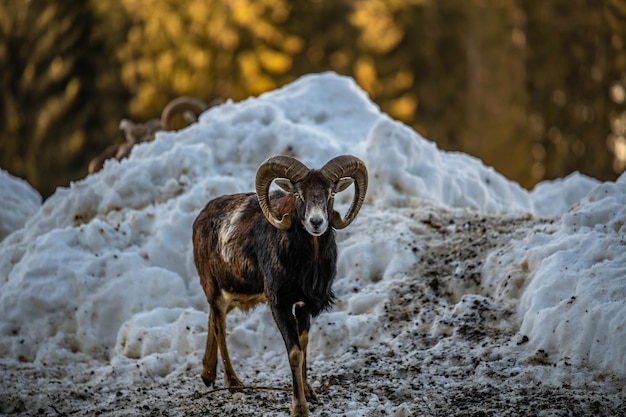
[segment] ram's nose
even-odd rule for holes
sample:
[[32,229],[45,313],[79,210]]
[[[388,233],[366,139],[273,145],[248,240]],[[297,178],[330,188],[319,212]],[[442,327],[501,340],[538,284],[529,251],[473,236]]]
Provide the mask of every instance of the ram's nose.
[[305,224],[307,231],[314,236],[318,236],[322,234],[326,231],[327,227],[327,222],[325,218],[321,216],[311,216]]
[[315,217],[310,219],[310,222],[314,229],[319,229],[323,223],[323,218],[319,217]]

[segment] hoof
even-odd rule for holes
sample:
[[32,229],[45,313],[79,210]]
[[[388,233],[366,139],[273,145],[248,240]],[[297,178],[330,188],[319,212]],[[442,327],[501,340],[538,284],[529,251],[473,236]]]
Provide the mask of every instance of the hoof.
[[307,382],[305,386],[305,396],[307,400],[308,401],[313,402],[317,402],[318,398],[313,388]]
[[225,382],[227,387],[228,387],[230,392],[233,393],[239,390],[239,388],[244,386],[244,384],[235,376],[230,378],[226,378]]
[[291,417],[307,417],[309,416],[308,409],[305,404],[304,406],[293,406],[292,410]]
[[201,376],[203,383],[209,388],[210,388],[214,387],[215,383],[215,379],[211,379],[204,377],[206,376]]

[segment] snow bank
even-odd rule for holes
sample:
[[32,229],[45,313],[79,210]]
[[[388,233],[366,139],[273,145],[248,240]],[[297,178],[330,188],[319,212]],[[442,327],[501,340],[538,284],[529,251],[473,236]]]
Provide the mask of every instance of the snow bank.
[[517,312],[521,322],[519,331],[529,360],[547,364],[562,363],[609,373],[623,373],[626,368],[626,288],[623,281],[626,276],[626,173],[614,183],[603,183],[592,189],[582,200],[551,227],[536,230],[520,241],[512,242],[506,250],[493,254],[486,267],[487,285],[491,284],[496,290],[497,297],[517,304]]
[[35,190],[25,181],[10,175],[7,171],[0,169],[0,241],[15,230],[19,229],[34,215],[41,205],[42,198],[39,193]]
[[[135,359],[162,376],[188,356],[197,362],[204,345],[207,307],[191,257],[191,223],[208,200],[218,195],[251,190],[257,165],[273,154],[288,153],[317,168],[337,154],[351,153],[364,159],[369,168],[370,184],[366,203],[354,224],[338,234],[340,253],[336,291],[340,299],[335,310],[318,318],[310,353],[312,360],[337,360],[350,348],[372,346],[393,336],[385,334],[380,311],[389,301],[389,282],[417,279],[410,274],[429,244],[416,238],[414,214],[424,210],[469,210],[485,214],[535,213],[541,216],[559,216],[573,204],[579,204],[549,231],[534,233],[485,265],[485,278],[496,290],[483,293],[515,306],[520,317],[520,332],[529,338],[526,348],[554,352],[586,365],[618,373],[624,373],[624,293],[617,280],[624,275],[624,181],[602,184],[578,202],[597,182],[577,175],[560,182],[540,185],[530,194],[472,156],[442,151],[410,129],[384,115],[350,79],[329,73],[303,77],[284,88],[238,103],[229,102],[204,112],[198,123],[178,132],[162,132],[154,142],[138,145],[127,160],[106,162],[103,170],[54,193],[29,222],[0,243],[0,357],[42,363],[61,352],[113,362]],[[285,366],[284,346],[266,309],[261,307],[249,313],[228,315],[229,349],[236,360],[262,360],[270,366]],[[517,292],[504,287],[508,275],[516,277]],[[337,199],[341,211],[350,201],[349,196]],[[454,237],[456,226],[441,226]]]
[[581,201],[589,191],[600,183],[600,181],[575,172],[562,179],[541,182],[537,184],[530,194],[532,199],[533,207],[532,212],[537,216],[548,218],[557,217],[564,213],[571,207]]
[[486,167],[481,161],[468,155],[454,152],[445,152],[438,149],[434,143],[427,141],[406,126],[382,115],[371,131],[366,144],[366,154],[372,190],[369,194],[370,200],[380,201],[382,204],[401,207],[416,202],[425,202],[452,208],[467,208],[486,213],[532,212],[532,203],[529,194],[516,183],[509,181],[490,167]]

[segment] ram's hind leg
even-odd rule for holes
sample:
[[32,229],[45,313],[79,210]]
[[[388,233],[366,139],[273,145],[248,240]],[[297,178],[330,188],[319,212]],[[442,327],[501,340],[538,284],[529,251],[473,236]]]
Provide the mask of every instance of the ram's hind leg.
[[232,366],[226,344],[226,328],[225,317],[229,310],[225,305],[223,300],[218,298],[211,303],[208,324],[207,338],[205,351],[202,362],[203,368],[201,375],[203,381],[206,386],[211,387],[215,384],[218,350],[219,350],[222,360],[226,386],[231,387],[244,386],[238,378]]
[[307,371],[307,355],[308,337],[310,326],[310,315],[304,304],[297,303],[294,310],[298,326],[299,341],[303,354],[302,372],[304,384],[305,395],[308,401],[317,401],[317,396],[314,390],[308,382]]
[[215,320],[217,341],[223,366],[226,386],[230,388],[238,387],[242,387],[243,383],[239,379],[236,374],[232,365],[229,355],[226,342],[226,324],[225,319],[227,314],[233,308],[223,303],[219,303],[221,307],[219,314],[216,315],[216,322]]
[[211,305],[208,321],[208,330],[205,350],[202,362],[203,369],[202,370],[201,377],[204,383],[207,387],[211,387],[214,385],[216,377],[216,372],[218,348],[217,344],[216,335],[215,316],[213,307]]

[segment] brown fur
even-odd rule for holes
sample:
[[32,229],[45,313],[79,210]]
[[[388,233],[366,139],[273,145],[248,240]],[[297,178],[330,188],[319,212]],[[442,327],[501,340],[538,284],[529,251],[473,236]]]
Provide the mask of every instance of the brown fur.
[[[202,378],[207,387],[215,383],[218,352],[221,356],[226,386],[233,389],[242,386],[233,368],[226,345],[226,315],[235,307],[245,310],[266,301],[286,346],[292,377],[292,417],[308,416],[307,400],[316,400],[316,393],[307,381],[306,356],[311,319],[332,306],[334,299],[332,285],[336,272],[337,249],[333,224],[330,219],[333,214],[333,195],[349,186],[356,178],[338,178],[332,181],[319,170],[310,170],[295,182],[288,178],[276,183],[282,190],[267,195],[271,179],[262,166],[257,172],[257,192],[264,191],[257,197],[256,193],[226,195],[211,200],[199,214],[193,225],[194,262],[210,307],[206,347],[202,362]],[[339,218],[342,227],[346,227],[357,213],[360,205],[355,198],[351,207],[355,214],[345,220]],[[271,163],[285,163],[287,168],[300,165],[293,162],[270,158]],[[353,159],[342,156],[328,162],[346,161],[356,164]],[[356,176],[361,180],[364,193],[366,182],[362,172]]]
[[[211,201],[198,216],[193,226],[194,259],[202,287],[210,306],[206,347],[202,362],[203,366],[201,376],[206,385],[212,386],[217,377],[216,372],[218,352],[221,356],[226,386],[233,389],[243,386],[232,366],[226,343],[226,316],[234,307],[246,310],[260,303],[277,303],[275,294],[265,288],[263,279],[251,263],[251,253],[246,253],[247,248],[245,244],[252,235],[275,230],[265,218],[258,205],[255,192],[219,197]],[[292,369],[293,387],[292,416],[308,416],[307,399],[314,401],[317,397],[306,376],[306,349],[308,344],[309,312],[304,302],[296,302],[291,320],[297,320],[303,326],[295,336],[296,344],[289,347],[289,362]],[[272,198],[271,211],[277,215],[293,209],[296,200],[292,194],[282,194],[281,198]],[[275,244],[281,253],[286,253],[291,244],[287,233],[277,233]],[[319,238],[308,235],[316,263],[320,256]],[[271,256],[271,268],[275,273],[285,274],[282,260]],[[259,224],[267,229],[258,229]]]
[[133,147],[138,143],[152,141],[155,137],[156,133],[162,130],[174,130],[173,119],[177,114],[182,113],[187,122],[190,123],[197,121],[199,115],[204,111],[210,107],[202,101],[194,98],[182,96],[170,101],[163,110],[160,119],[153,119],[149,120],[145,123],[136,123],[124,118],[120,123],[119,127],[124,134],[126,140],[124,143],[111,145],[104,150],[101,154],[91,160],[88,167],[89,175],[102,169],[105,161],[112,158],[120,160],[129,156]]

